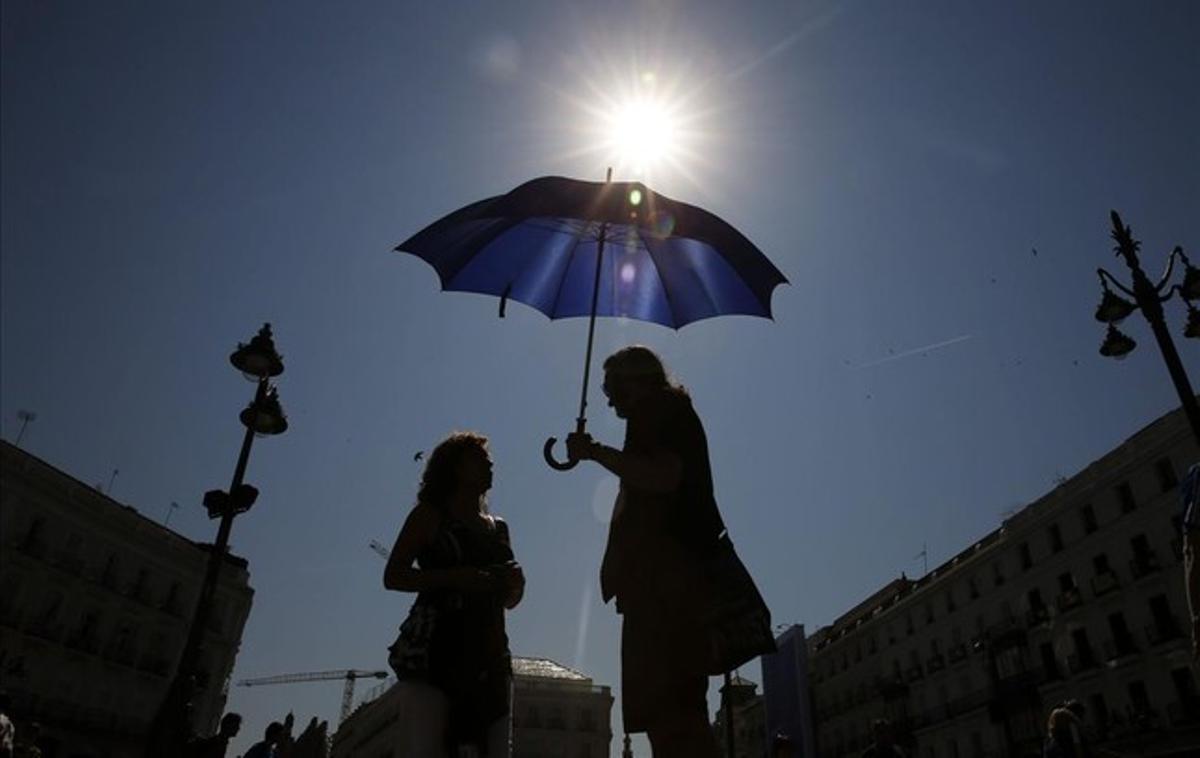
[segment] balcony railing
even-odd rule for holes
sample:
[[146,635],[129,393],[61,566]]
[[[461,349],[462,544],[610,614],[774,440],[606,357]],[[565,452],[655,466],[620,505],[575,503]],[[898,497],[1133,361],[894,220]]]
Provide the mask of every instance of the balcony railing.
[[1090,651],[1082,654],[1078,653],[1068,655],[1067,661],[1068,669],[1072,675],[1079,674],[1098,667],[1100,665],[1093,655]]
[[1135,579],[1139,579],[1161,570],[1161,565],[1157,556],[1151,549],[1144,552],[1136,554],[1129,564],[1132,574]]
[[1167,705],[1167,713],[1169,721],[1172,726],[1179,726],[1200,723],[1200,697],[1193,697],[1183,701],[1173,702]]
[[965,645],[961,643],[949,647],[948,654],[949,661],[953,664],[964,660],[967,656],[967,649]]
[[1096,596],[1101,596],[1119,588],[1120,584],[1119,580],[1115,573],[1111,571],[1107,571],[1099,573],[1091,579],[1091,584],[1093,592]]
[[17,549],[21,552],[35,558],[43,558],[46,552],[46,545],[44,541],[35,537],[26,537],[17,545]]
[[1105,641],[1104,646],[1104,653],[1106,660],[1112,661],[1122,657],[1137,653],[1137,647],[1131,636],[1127,635],[1123,637]]
[[1046,606],[1036,606],[1028,610],[1026,614],[1027,623],[1032,627],[1049,622],[1050,617],[1049,610]]
[[1060,612],[1065,612],[1081,606],[1083,601],[1081,593],[1077,587],[1062,591],[1056,598],[1056,603],[1057,607]]
[[1145,627],[1145,633],[1150,646],[1156,646],[1182,637],[1181,627],[1178,621],[1174,616],[1159,618],[1156,622]]
[[77,576],[81,575],[83,571],[84,563],[82,558],[76,554],[65,552],[60,552],[55,559],[55,564],[62,570],[70,574]]
[[906,671],[906,680],[910,682],[922,679],[924,674],[920,664],[915,664]]
[[82,634],[76,633],[67,637],[64,643],[67,646],[86,653],[92,654],[96,654],[98,650],[98,642],[93,634]]
[[60,624],[56,624],[51,621],[40,621],[32,624],[27,630],[30,635],[43,639],[56,642],[61,638],[63,631],[63,626]]

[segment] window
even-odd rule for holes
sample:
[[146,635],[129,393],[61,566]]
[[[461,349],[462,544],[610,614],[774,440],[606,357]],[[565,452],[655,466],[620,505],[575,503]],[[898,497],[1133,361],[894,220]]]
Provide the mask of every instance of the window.
[[1112,657],[1125,655],[1134,652],[1135,645],[1123,614],[1119,611],[1108,615],[1108,622],[1112,638],[1112,650],[1107,652]]
[[1131,704],[1136,713],[1150,713],[1151,707],[1144,683],[1138,680],[1129,683],[1127,687]]
[[1061,678],[1058,661],[1051,643],[1040,643],[1039,650],[1042,667],[1048,679],[1052,680],[1056,680]]
[[1103,737],[1107,732],[1109,717],[1109,710],[1103,694],[1099,693],[1095,693],[1089,697],[1089,706],[1088,711],[1099,733]]
[[1098,523],[1093,505],[1089,503],[1084,505],[1080,511],[1081,520],[1086,534],[1093,534],[1098,528]]
[[954,601],[953,592],[952,590],[948,590],[946,594],[945,598],[947,613],[953,613],[956,609],[956,605]]
[[1036,610],[1045,607],[1041,597],[1039,589],[1035,588],[1029,590],[1026,597],[1028,605],[1031,610]]
[[975,577],[968,578],[968,595],[971,600],[977,599],[980,595],[977,581]]
[[117,580],[118,566],[118,560],[115,554],[110,553],[107,558],[100,578],[100,583],[105,586],[110,588],[114,588]]
[[932,624],[934,621],[934,614],[932,604],[926,604],[924,608],[925,614],[925,619],[927,624]]
[[1096,574],[1101,575],[1111,573],[1111,568],[1106,554],[1101,553],[1093,557],[1093,567]]
[[1033,563],[1031,551],[1028,542],[1022,542],[1019,548],[1021,570],[1027,570],[1031,568]]
[[1137,505],[1131,485],[1126,481],[1116,487],[1116,491],[1122,514],[1127,514],[1135,510]]
[[1003,585],[1005,580],[1000,563],[997,561],[992,564],[993,576],[993,581],[995,586]]
[[1167,492],[1175,488],[1178,484],[1178,480],[1171,462],[1169,458],[1161,458],[1155,464],[1155,472],[1157,477],[1161,492]]
[[19,544],[19,549],[31,553],[38,553],[44,548],[43,539],[43,534],[45,526],[45,519],[41,517],[34,517],[31,522],[24,536]]
[[1052,524],[1048,530],[1050,545],[1052,553],[1057,553],[1062,551],[1064,546],[1061,530],[1057,524]]
[[1086,629],[1080,628],[1072,631],[1071,636],[1073,641],[1075,652],[1074,670],[1080,670],[1095,667],[1096,661],[1087,634]]
[[1058,580],[1060,591],[1065,593],[1075,590],[1077,586],[1072,574],[1070,572],[1066,572],[1059,575]]

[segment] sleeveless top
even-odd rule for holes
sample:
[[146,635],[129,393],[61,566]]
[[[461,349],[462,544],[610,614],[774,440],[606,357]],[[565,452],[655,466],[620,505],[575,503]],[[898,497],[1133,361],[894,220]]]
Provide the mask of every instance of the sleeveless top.
[[[487,726],[509,711],[511,694],[511,659],[505,627],[503,597],[497,592],[464,592],[443,589],[419,592],[415,603],[431,605],[437,610],[437,618],[430,642],[429,682],[447,694],[449,705],[447,742],[451,745],[474,744],[485,750]],[[473,528],[452,518],[444,517],[435,538],[417,557],[417,566],[423,570],[470,566],[483,568],[505,563],[514,559],[505,522],[496,516],[490,529]]]

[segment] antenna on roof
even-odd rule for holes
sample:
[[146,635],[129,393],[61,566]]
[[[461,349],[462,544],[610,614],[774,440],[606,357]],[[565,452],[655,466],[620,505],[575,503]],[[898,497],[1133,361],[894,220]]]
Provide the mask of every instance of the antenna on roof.
[[929,572],[928,567],[928,554],[927,543],[923,543],[923,550],[915,556],[913,560],[915,560],[922,557],[924,570],[923,576],[927,576]]
[[19,448],[23,436],[29,423],[36,420],[37,416],[36,412],[24,409],[18,409],[17,416],[21,423],[14,445]]

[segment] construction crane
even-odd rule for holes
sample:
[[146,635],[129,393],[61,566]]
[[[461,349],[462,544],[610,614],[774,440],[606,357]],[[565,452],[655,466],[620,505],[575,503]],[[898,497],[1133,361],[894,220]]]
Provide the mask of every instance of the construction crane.
[[247,687],[265,685],[283,684],[344,679],[345,683],[339,719],[339,727],[348,716],[352,707],[355,682],[359,679],[371,678],[376,679],[384,679],[388,678],[388,672],[380,670],[376,671],[358,670],[350,669],[319,672],[309,672],[241,680],[235,684]]

